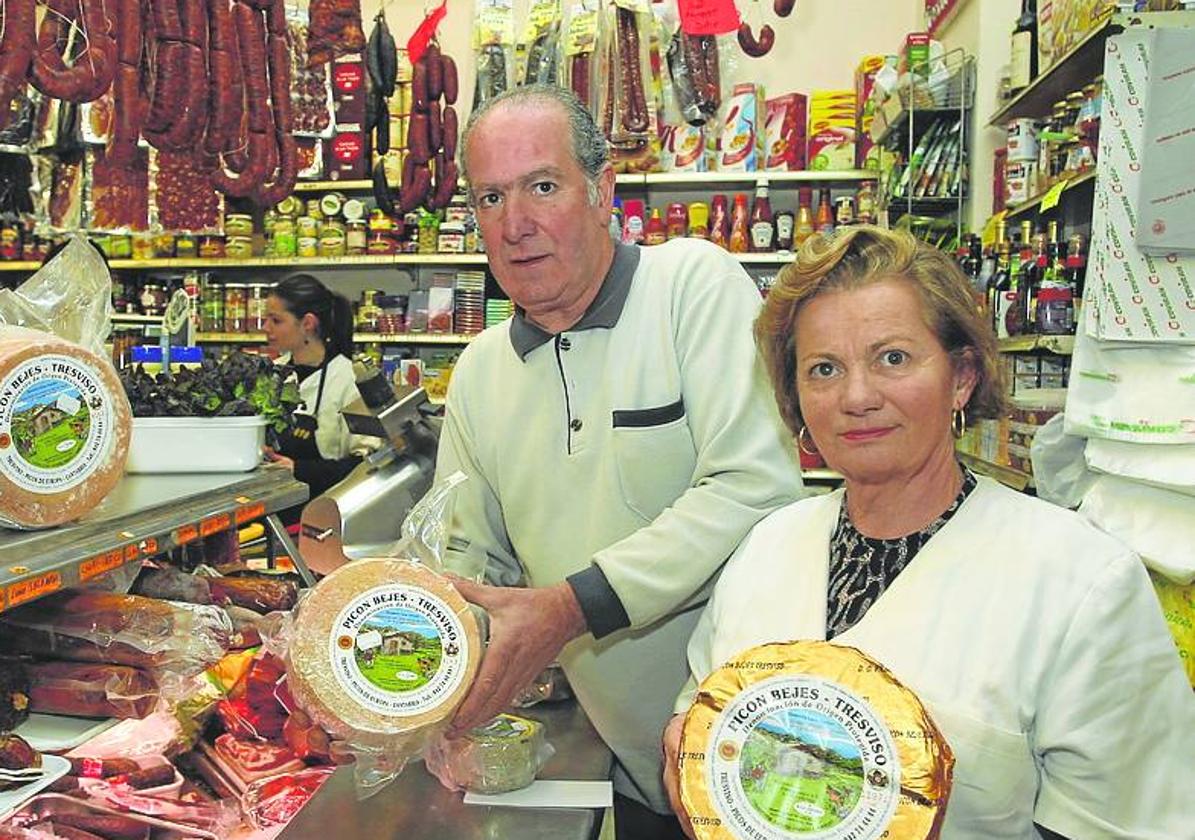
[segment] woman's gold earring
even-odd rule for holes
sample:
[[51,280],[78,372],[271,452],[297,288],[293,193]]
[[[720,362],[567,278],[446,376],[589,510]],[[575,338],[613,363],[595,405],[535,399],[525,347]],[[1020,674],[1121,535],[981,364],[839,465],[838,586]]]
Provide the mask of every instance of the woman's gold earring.
[[[797,438],[798,448],[807,455],[817,455],[818,451],[810,434],[809,435],[807,427],[803,425],[799,431]],[[809,446],[807,447],[805,443],[806,436],[809,437]]]
[[964,408],[957,408],[952,410],[951,419],[951,431],[955,439],[961,439],[966,430],[966,417]]

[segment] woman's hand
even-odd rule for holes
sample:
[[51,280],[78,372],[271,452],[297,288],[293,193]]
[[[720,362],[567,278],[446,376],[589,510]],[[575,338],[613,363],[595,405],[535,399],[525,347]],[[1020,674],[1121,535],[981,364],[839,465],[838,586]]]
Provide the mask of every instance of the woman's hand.
[[263,456],[266,462],[276,464],[284,467],[293,473],[295,468],[294,459],[280,454],[268,446],[263,446],[262,451]]
[[695,840],[695,835],[688,815],[681,800],[679,772],[679,757],[681,737],[685,716],[679,713],[671,719],[663,733],[663,781],[673,810],[686,836]]

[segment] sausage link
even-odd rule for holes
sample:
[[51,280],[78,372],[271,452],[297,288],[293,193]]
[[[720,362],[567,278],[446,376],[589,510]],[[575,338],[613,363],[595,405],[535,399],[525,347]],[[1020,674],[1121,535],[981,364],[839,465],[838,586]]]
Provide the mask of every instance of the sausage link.
[[440,57],[441,71],[441,83],[444,101],[448,105],[454,105],[457,100],[459,91],[459,83],[457,69],[455,62],[451,56],[442,53]]
[[267,65],[264,26],[261,13],[244,2],[237,2],[232,11],[237,33],[248,123],[250,133],[267,131],[269,120],[268,104],[269,88],[267,78]]
[[181,8],[179,0],[150,0],[149,5],[152,12],[155,36],[160,41],[182,41],[184,33]]
[[416,111],[427,111],[429,99],[428,80],[428,71],[424,56],[413,65],[412,72],[411,88],[412,96],[412,108]]
[[180,95],[180,90],[186,86],[187,61],[185,45],[177,41],[159,42],[154,60],[152,89],[150,95],[150,104],[144,123],[143,130],[152,143],[151,136],[165,131],[179,119],[185,106],[185,102]]
[[444,155],[450,160],[455,159],[458,139],[458,116],[453,106],[445,106],[441,116]]
[[36,9],[35,0],[5,0],[4,23],[0,37],[0,129],[5,128],[10,114],[10,106],[14,98],[23,91],[36,48]]
[[207,0],[208,35],[210,49],[227,52],[234,52],[236,45],[236,35],[233,28],[231,8],[228,0]]
[[641,70],[640,39],[634,12],[618,6],[617,11],[618,56],[620,63],[620,78],[622,82],[622,109],[621,120],[623,129],[630,132],[639,133],[647,130],[648,119],[646,101]]
[[297,180],[298,164],[297,146],[293,135],[279,133],[278,170],[276,178],[272,182],[268,182],[254,194],[254,201],[260,206],[267,207],[278,203],[292,193]]
[[142,36],[142,26],[140,0],[120,0],[117,10],[116,40],[118,47],[118,60],[121,65],[139,67],[141,59],[143,41]]
[[429,103],[433,103],[440,99],[443,92],[443,70],[441,60],[441,51],[435,43],[429,43],[425,53],[421,60],[425,65],[427,74],[427,96]]
[[443,138],[442,125],[442,113],[438,100],[432,100],[428,113],[428,137],[429,147],[433,152],[437,152],[442,149]]
[[413,112],[409,119],[407,142],[410,156],[419,164],[426,164],[431,160],[433,151],[430,145],[429,118],[426,112]]
[[137,145],[140,134],[143,110],[138,68],[123,63],[118,67],[116,78],[113,85],[113,105],[114,113],[113,128],[106,147],[106,159],[116,166],[128,167],[135,161],[137,154]]
[[570,69],[570,87],[584,105],[592,111],[591,105],[590,82],[590,54],[579,54],[572,57]]

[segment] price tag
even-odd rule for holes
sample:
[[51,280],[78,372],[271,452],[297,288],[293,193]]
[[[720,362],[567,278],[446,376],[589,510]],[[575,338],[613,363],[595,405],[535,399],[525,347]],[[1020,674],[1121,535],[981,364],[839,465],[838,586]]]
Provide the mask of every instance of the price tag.
[[1053,186],[1042,198],[1040,204],[1040,212],[1044,212],[1054,208],[1058,205],[1061,195],[1069,184],[1069,179],[1063,179]]
[[176,533],[175,539],[175,543],[181,546],[196,540],[199,536],[199,529],[194,525],[187,525],[179,528]]
[[125,561],[125,556],[119,548],[83,561],[80,565],[80,581],[87,581],[120,567]]
[[57,572],[49,572],[37,577],[10,585],[7,589],[7,607],[11,608],[23,603],[34,600],[61,588],[61,575]]
[[238,526],[265,516],[265,504],[259,501],[258,503],[238,508],[236,512],[235,520]]
[[997,228],[999,223],[1006,217],[1008,211],[1004,210],[990,217],[985,225],[981,234],[981,239],[982,245],[986,248],[995,245]]
[[688,35],[719,35],[735,32],[740,24],[739,12],[732,0],[679,0],[678,4],[682,30]]
[[229,529],[232,524],[232,516],[228,513],[223,513],[208,518],[201,521],[199,529],[200,536],[206,537],[219,532]]

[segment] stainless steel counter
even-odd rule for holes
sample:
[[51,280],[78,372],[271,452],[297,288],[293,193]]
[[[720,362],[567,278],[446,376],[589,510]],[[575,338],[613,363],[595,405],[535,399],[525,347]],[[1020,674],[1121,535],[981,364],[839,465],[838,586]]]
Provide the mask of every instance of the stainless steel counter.
[[[463,793],[447,791],[419,762],[410,764],[393,784],[362,803],[356,799],[350,766],[339,769],[280,836],[295,840],[369,837],[373,840],[586,840],[598,837],[602,814],[600,810],[512,808],[464,805]],[[542,721],[555,752],[538,776],[545,779],[601,780],[610,778],[612,755],[598,737],[581,708],[572,700],[533,707],[519,714]]]

